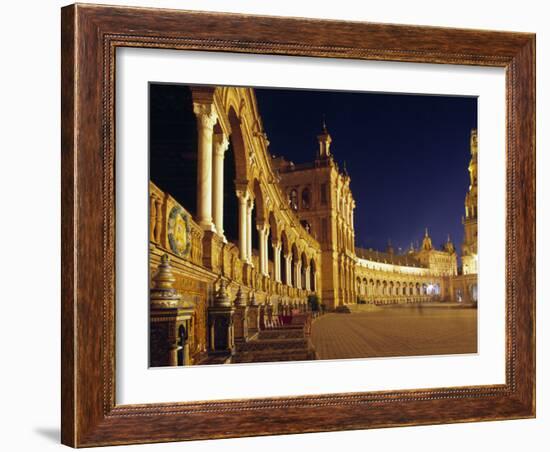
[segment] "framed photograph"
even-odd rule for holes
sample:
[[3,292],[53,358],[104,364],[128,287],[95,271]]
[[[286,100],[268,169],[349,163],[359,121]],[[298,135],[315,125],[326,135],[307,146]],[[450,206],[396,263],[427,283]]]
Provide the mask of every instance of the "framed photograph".
[[524,418],[535,417],[535,38],[534,34],[75,4],[62,8],[62,443],[79,447]]

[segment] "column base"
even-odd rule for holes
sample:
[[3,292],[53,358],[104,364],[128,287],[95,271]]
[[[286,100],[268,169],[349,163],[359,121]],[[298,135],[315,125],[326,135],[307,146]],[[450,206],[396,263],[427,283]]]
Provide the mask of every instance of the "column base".
[[202,229],[206,231],[210,231],[216,233],[217,233],[216,227],[212,221],[204,220],[203,221],[199,221],[199,224]]

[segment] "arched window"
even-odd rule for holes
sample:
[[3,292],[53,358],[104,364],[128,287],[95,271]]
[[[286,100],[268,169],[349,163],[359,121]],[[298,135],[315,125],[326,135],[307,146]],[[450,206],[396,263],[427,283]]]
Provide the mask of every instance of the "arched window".
[[302,201],[301,205],[303,209],[309,209],[311,205],[311,199],[310,192],[309,188],[304,188],[302,192]]
[[304,220],[301,220],[300,222],[304,228],[308,233],[311,233],[311,226],[308,221]]
[[292,189],[289,194],[289,205],[292,210],[297,211],[298,209],[298,196],[297,191],[296,189]]

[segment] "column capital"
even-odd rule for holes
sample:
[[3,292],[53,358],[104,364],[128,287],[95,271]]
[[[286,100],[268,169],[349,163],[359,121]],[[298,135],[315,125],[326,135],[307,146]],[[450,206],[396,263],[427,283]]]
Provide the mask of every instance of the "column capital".
[[265,232],[269,231],[269,224],[266,222],[261,221],[256,224],[256,227],[259,232]]
[[222,132],[218,133],[213,134],[214,155],[221,157],[223,157],[229,146],[229,140],[226,134]]
[[215,124],[217,120],[217,113],[213,105],[214,104],[201,103],[193,102],[193,110],[195,114],[200,125],[204,128],[208,129],[212,129]]
[[254,206],[254,198],[249,194],[250,195],[247,200],[247,208],[250,210],[248,211],[252,211],[252,210]]
[[249,193],[247,189],[237,189],[236,191],[236,195],[240,202],[246,203],[249,197]]

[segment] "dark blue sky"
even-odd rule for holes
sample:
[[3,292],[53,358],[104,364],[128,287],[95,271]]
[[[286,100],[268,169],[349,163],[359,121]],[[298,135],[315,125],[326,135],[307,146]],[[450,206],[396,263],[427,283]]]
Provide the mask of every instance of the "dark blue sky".
[[439,247],[446,239],[448,232],[458,249],[463,239],[462,217],[464,210],[464,198],[468,189],[469,138],[471,129],[477,127],[477,98],[466,97],[405,95],[266,89],[256,89],[259,108],[270,143],[270,152],[298,163],[313,160],[318,146],[316,136],[320,131],[323,114],[333,141],[330,149],[342,169],[345,160],[351,179],[351,188],[356,201],[355,228],[357,246],[385,250],[389,238],[396,249],[406,249],[411,241],[421,241],[425,226],[429,228],[434,245]]

